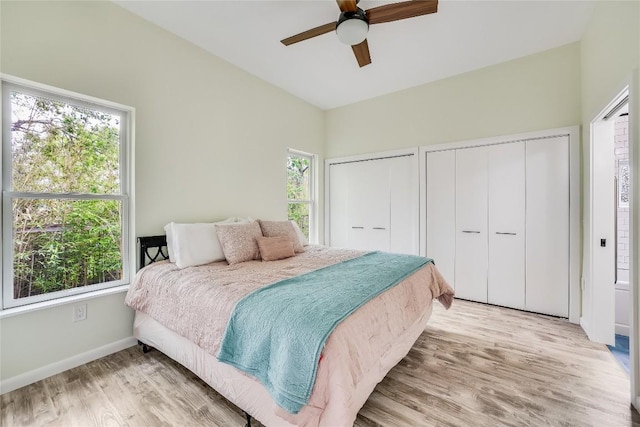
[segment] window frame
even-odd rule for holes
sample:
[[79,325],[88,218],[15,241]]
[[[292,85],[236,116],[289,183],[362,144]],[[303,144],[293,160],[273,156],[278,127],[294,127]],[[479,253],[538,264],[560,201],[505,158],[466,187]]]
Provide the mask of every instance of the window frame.
[[[289,199],[288,197],[286,184],[285,186],[285,194],[287,197],[287,213],[289,204],[296,203],[309,205],[309,243],[317,243],[318,230],[317,229],[317,191],[316,187],[317,179],[317,155],[312,153],[305,152],[297,149],[287,148],[287,164],[289,157],[294,156],[306,158],[309,160],[310,169],[309,174],[309,199],[305,200],[297,199]],[[285,165],[285,172],[286,170],[286,163]],[[287,181],[288,184],[288,176]]]
[[[1,310],[24,307],[34,304],[54,301],[59,304],[62,299],[128,285],[135,270],[135,243],[133,190],[134,164],[133,137],[135,109],[131,107],[0,73],[0,114],[2,118],[2,128],[0,132],[1,159],[0,164],[0,172],[2,188],[1,229],[0,255],[2,255],[2,271]],[[116,194],[62,193],[49,193],[12,191],[12,148],[10,95],[13,90],[30,95],[47,98],[120,116],[119,149],[120,191]],[[13,277],[13,200],[18,198],[72,200],[117,200],[121,202],[122,252],[122,277],[116,280],[15,299]]]

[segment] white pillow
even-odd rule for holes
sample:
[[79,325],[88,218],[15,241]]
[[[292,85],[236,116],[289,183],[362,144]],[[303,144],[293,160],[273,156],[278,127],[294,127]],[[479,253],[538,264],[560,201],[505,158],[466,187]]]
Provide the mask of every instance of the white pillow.
[[309,245],[309,241],[308,240],[301,230],[299,226],[294,220],[290,220],[293,225],[301,245],[303,246],[307,246]]
[[166,236],[167,246],[168,253],[170,262],[176,263],[175,262],[175,256],[173,246],[173,228],[174,222],[172,222],[167,224],[164,228]]
[[225,222],[229,222],[230,219],[234,219],[234,222],[239,223],[248,223],[256,221],[251,217],[230,217],[232,218],[228,218]]
[[175,263],[178,268],[183,268],[211,263],[217,261],[223,261],[225,257],[216,232],[215,225],[230,224],[235,222],[235,219],[230,218],[216,223],[179,223],[171,222],[165,226],[166,238],[170,261]]

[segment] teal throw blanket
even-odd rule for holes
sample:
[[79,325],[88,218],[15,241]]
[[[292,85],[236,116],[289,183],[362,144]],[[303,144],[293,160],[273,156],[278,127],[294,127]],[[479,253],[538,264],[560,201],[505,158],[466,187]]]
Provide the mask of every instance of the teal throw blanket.
[[292,414],[296,414],[309,400],[315,380],[320,355],[326,340],[330,334],[343,319],[370,300],[398,283],[432,260],[423,257],[375,252],[371,252],[354,259],[326,267],[263,287],[246,296],[237,303],[228,323],[217,360],[231,365],[257,378],[267,389],[277,404]]

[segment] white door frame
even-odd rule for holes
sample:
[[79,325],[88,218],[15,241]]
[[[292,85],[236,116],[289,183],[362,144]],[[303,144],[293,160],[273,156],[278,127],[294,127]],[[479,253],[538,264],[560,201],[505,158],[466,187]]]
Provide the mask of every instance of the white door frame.
[[630,267],[630,282],[629,286],[631,310],[630,329],[630,383],[631,401],[636,409],[640,411],[640,390],[639,343],[640,323],[639,319],[640,305],[640,201],[640,101],[640,84],[638,80],[639,70],[635,68],[629,81],[629,145],[630,173]]
[[[593,119],[592,124],[602,119],[605,114],[620,101],[623,94],[628,92],[629,100],[629,147],[630,181],[630,258],[629,271],[630,327],[629,334],[630,342],[630,400],[635,409],[640,409],[640,370],[639,366],[640,300],[640,260],[638,256],[640,241],[640,191],[640,150],[638,146],[640,142],[640,105],[638,81],[638,70],[636,69],[621,87],[625,86],[602,111]],[[586,208],[585,217],[585,242],[584,247],[585,281],[590,282],[590,275],[593,268],[591,255],[593,249],[591,245],[596,241],[592,236],[591,223],[593,219],[591,210],[592,202],[592,165],[589,161],[589,170],[585,171],[585,176],[590,176],[589,180],[585,179],[585,198],[589,199]],[[583,326],[590,337],[596,332],[590,323],[594,318],[593,314],[588,312],[588,307],[584,307],[583,314],[586,318]],[[594,137],[591,131],[588,147],[590,158],[593,152]],[[587,284],[583,297],[587,300],[594,295],[588,295],[589,285]],[[598,309],[598,304],[594,303],[590,307]],[[608,287],[611,292],[615,292],[613,285]],[[607,288],[598,291],[606,292]],[[608,325],[602,328],[607,329]]]

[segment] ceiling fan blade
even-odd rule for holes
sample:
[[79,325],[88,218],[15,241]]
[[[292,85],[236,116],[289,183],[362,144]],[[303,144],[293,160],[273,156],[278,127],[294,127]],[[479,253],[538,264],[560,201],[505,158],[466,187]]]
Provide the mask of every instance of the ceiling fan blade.
[[332,22],[327,24],[317,27],[311,29],[290,37],[282,40],[280,42],[286,46],[306,40],[314,37],[328,33],[336,29],[336,22]]
[[341,11],[342,12],[354,12],[358,9],[356,0],[336,0]]
[[438,2],[437,0],[411,0],[372,8],[365,11],[370,24],[376,24],[388,22],[405,19],[437,12]]
[[358,45],[351,45],[352,49],[360,67],[363,67],[371,63],[370,53],[367,40],[366,39]]

